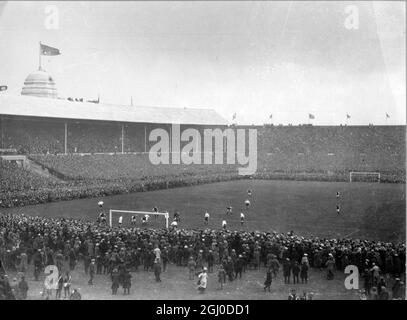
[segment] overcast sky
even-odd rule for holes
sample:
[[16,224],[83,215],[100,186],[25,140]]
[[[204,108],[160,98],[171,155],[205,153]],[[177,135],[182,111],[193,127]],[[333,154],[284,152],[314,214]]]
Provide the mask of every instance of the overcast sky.
[[[8,84],[10,94],[20,94],[25,77],[38,68],[39,42],[58,48],[62,54],[54,57],[43,57],[43,68],[51,74],[56,82],[59,96],[93,99],[100,93],[102,103],[130,104],[132,95],[133,105],[175,107],[213,108],[230,121],[235,111],[237,115],[237,122],[243,124],[261,124],[270,122],[269,115],[273,115],[272,123],[309,123],[308,112],[315,115],[314,125],[335,125],[346,122],[346,113],[352,117],[347,124],[406,124],[405,69],[405,2],[288,2],[245,2],[131,2],[0,2],[0,85]],[[350,15],[346,8],[350,5],[356,6],[359,16],[359,28],[347,29],[345,21]],[[58,29],[47,29],[50,15],[46,8],[51,5],[56,5],[59,20]],[[386,120],[386,113],[391,116]]]

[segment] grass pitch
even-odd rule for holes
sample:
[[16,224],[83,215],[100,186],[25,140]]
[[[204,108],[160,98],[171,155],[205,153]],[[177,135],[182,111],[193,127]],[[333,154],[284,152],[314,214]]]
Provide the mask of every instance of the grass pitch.
[[[151,211],[155,205],[161,211],[169,210],[171,219],[175,210],[181,213],[181,222],[178,227],[193,228],[205,228],[204,219],[205,209],[210,213],[209,228],[221,228],[221,220],[226,219],[230,229],[240,230],[240,210],[245,213],[246,219],[243,229],[248,230],[287,232],[292,230],[297,234],[305,236],[334,237],[348,237],[384,241],[405,241],[405,223],[406,217],[405,184],[326,182],[251,180],[239,180],[218,183],[140,193],[104,197],[104,210],[115,209],[145,211]],[[95,220],[99,211],[97,204],[100,199],[81,199],[78,200],[58,202],[3,210],[3,212],[12,212],[51,217],[71,217]],[[148,227],[165,227],[164,217],[155,218],[151,216]],[[233,215],[226,216],[226,206],[233,206]],[[244,202],[247,198],[252,203],[247,211]],[[130,223],[130,216],[124,216],[124,224]],[[247,189],[252,189],[253,196],[248,198]],[[113,223],[117,223],[119,214],[115,214]],[[340,205],[340,214],[336,213],[336,205]],[[340,197],[336,198],[336,192],[340,192]]]

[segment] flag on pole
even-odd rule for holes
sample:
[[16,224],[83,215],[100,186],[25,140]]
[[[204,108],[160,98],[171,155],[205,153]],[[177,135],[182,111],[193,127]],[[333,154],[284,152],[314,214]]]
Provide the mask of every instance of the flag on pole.
[[5,85],[1,85],[0,87],[0,91],[6,91],[8,87]]
[[59,49],[45,45],[41,43],[40,44],[40,49],[41,55],[50,56],[60,55],[62,53],[60,53]]
[[269,119],[272,119],[273,117],[272,113],[271,115],[270,113]]
[[236,118],[236,111],[233,115],[232,120],[235,120]]
[[315,119],[315,116],[313,114],[309,114],[309,119]]
[[348,114],[346,114],[346,118],[349,119],[352,117]]
[[387,112],[386,114],[386,118],[390,118],[389,114]]

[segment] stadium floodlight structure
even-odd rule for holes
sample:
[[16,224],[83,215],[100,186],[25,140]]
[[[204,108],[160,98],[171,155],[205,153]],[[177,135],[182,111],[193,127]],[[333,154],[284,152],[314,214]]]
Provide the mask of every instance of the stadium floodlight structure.
[[351,171],[349,174],[349,182],[353,182],[355,181],[355,177],[359,176],[362,177],[376,177],[376,181],[374,182],[379,182],[380,184],[380,172],[363,172]]
[[114,212],[115,213],[133,214],[150,215],[159,215],[164,216],[164,217],[166,221],[166,227],[168,230],[169,224],[169,214],[168,212],[142,211],[121,210],[110,209],[109,212],[109,224],[111,228],[113,224],[113,222],[112,217]]

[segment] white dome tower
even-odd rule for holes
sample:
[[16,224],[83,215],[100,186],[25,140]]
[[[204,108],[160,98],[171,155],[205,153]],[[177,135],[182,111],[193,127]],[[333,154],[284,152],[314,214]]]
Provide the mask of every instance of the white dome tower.
[[28,75],[24,83],[21,93],[23,95],[42,97],[53,98],[57,98],[57,94],[56,85],[52,77],[48,73],[43,70],[37,70]]

